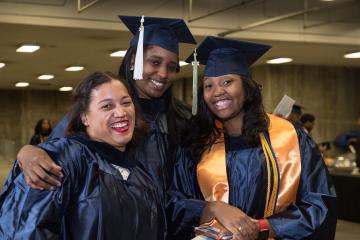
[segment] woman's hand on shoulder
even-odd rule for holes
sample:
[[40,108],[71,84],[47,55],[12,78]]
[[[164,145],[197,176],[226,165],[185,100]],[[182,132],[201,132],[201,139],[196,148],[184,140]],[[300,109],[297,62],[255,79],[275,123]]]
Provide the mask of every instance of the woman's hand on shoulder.
[[55,164],[54,162],[44,150],[40,148],[30,145],[26,145],[17,153],[17,159],[20,166],[24,173],[24,177],[26,182],[31,188],[43,190],[43,189],[52,190],[56,187],[62,184],[52,176],[50,174],[54,175],[60,178],[64,177],[63,176],[61,167]]
[[242,240],[244,239],[249,240],[258,238],[259,228],[257,221],[248,216],[243,212],[239,209],[223,202],[219,201],[209,202],[204,211],[201,221],[203,222],[211,220],[211,218],[214,218],[233,234],[233,240]]

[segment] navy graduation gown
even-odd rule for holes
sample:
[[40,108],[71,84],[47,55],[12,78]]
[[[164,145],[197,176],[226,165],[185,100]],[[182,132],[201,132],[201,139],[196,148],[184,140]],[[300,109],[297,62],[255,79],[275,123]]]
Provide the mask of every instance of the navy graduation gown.
[[[142,146],[137,146],[135,152],[134,150],[135,157],[144,167],[153,179],[153,183],[156,187],[159,195],[163,204],[165,204],[166,198],[166,191],[172,178],[174,160],[176,148],[180,148],[174,144],[170,144],[169,139],[166,112],[170,103],[168,103],[165,96],[157,99],[147,99],[139,98],[139,103],[145,119],[149,125],[150,129],[149,130],[148,137]],[[65,132],[68,122],[68,115],[65,115],[56,126],[48,139],[56,139],[64,137]],[[177,108],[181,110],[181,119],[178,121],[182,121],[191,117],[190,109],[179,101],[175,101]]]
[[38,145],[48,152],[51,157],[62,167],[65,176],[62,180],[62,186],[57,188],[53,191],[46,191],[35,190],[28,187],[22,174],[17,175],[12,171],[7,181],[0,199],[0,239],[127,239],[164,239],[164,217],[161,203],[150,178],[135,160],[107,144],[89,140],[83,136],[78,136]]
[[[333,186],[329,180],[329,175],[314,141],[301,130],[297,129],[299,141],[301,160],[301,173],[296,202],[292,204],[284,211],[271,216],[268,219],[278,239],[334,239],[337,215],[336,204],[336,196]],[[235,138],[225,137],[227,175],[229,183],[229,204],[239,208],[249,216],[258,219],[263,218],[267,191],[267,182],[266,161],[261,146],[255,147],[250,147],[245,144],[241,137]],[[179,152],[179,161],[175,164],[174,180],[169,193],[171,198],[167,206],[167,210],[169,234],[175,239],[189,239],[193,237],[194,227],[199,225],[200,216],[205,205],[196,177],[196,163],[188,158],[185,154]]]

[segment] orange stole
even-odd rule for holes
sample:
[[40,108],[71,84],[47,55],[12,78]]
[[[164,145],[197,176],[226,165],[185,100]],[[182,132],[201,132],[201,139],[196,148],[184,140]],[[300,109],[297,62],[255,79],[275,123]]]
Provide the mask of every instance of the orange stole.
[[[276,201],[275,213],[286,209],[291,203],[295,202],[298,187],[300,179],[301,166],[300,153],[297,134],[292,124],[285,120],[269,114],[270,123],[268,131],[269,133],[271,145],[275,155],[280,175],[280,181],[278,193]],[[197,167],[197,176],[200,188],[205,200],[210,201],[220,200],[228,203],[228,193],[229,189],[226,169],[225,148],[223,134],[208,151],[205,151],[200,162]]]

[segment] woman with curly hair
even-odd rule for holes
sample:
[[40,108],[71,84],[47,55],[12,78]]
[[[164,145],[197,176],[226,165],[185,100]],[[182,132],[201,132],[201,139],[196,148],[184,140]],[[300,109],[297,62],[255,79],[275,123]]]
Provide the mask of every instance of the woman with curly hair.
[[[142,17],[136,16],[119,16],[122,21],[134,36],[130,42],[130,46],[119,69],[119,76],[125,79],[129,87],[129,92],[136,103],[140,106],[141,112],[150,127],[148,136],[143,145],[138,145],[135,152],[136,156],[153,179],[162,202],[165,202],[165,191],[168,187],[173,169],[174,153],[183,135],[188,122],[191,117],[190,109],[181,102],[175,99],[172,93],[172,85],[177,73],[180,69],[179,64],[179,42],[188,43],[196,43],[186,24],[182,19],[168,18],[145,17],[142,22]],[[62,176],[61,169],[42,151],[31,146],[25,146],[18,154],[19,163],[23,166],[24,174],[28,184],[34,188],[54,189],[54,186],[59,186],[60,182],[52,177],[49,172],[57,176]],[[66,116],[54,130],[58,135],[52,135],[52,139],[62,137],[68,121]],[[145,29],[143,38],[140,42],[139,27]],[[137,66],[136,61],[137,57],[144,63]],[[143,45],[138,44],[143,41]]]
[[336,196],[320,154],[313,140],[300,129],[295,129],[292,124],[285,120],[265,113],[262,100],[261,86],[251,78],[249,67],[270,48],[270,46],[215,37],[207,37],[197,49],[197,56],[200,63],[206,64],[203,82],[198,94],[199,110],[194,120],[194,126],[188,139],[191,143],[188,147],[191,159],[183,153],[176,164],[173,183],[169,193],[171,197],[167,210],[170,231],[174,239],[188,239],[194,235],[194,226],[198,234],[207,236],[211,235],[217,239],[264,239],[272,238],[283,239],[334,239],[336,223]]
[[113,76],[108,73],[94,72],[80,82],[73,94],[69,122],[66,132],[67,137],[54,141],[50,141],[37,145],[53,158],[55,162],[61,166],[65,176],[61,186],[52,191],[41,191],[32,189],[26,184],[23,173],[17,174],[11,171],[0,197],[0,239],[125,239],[150,239],[155,240],[164,239],[164,217],[162,205],[150,176],[146,172],[138,161],[130,155],[132,149],[142,141],[147,132],[147,125],[138,113],[138,109],[135,105],[128,91],[126,82]]

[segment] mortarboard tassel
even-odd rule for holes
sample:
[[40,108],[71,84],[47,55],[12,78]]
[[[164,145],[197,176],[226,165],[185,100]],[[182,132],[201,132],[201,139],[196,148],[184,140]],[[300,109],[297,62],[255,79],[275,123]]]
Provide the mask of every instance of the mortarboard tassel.
[[136,54],[135,58],[135,62],[133,79],[136,80],[142,80],[143,78],[143,50],[144,32],[144,16],[142,16],[141,20],[141,24],[139,28],[140,34],[139,32],[139,37],[138,41]]
[[194,61],[192,61],[193,71],[193,91],[192,108],[192,115],[196,115],[198,110],[198,66],[199,64],[196,58],[197,57],[196,48],[193,55]]

